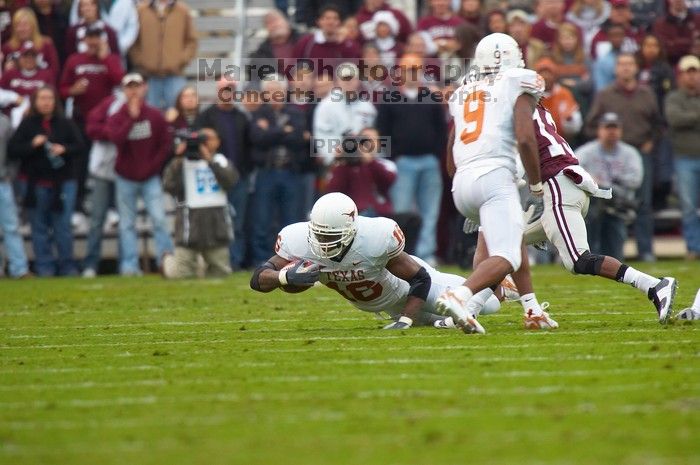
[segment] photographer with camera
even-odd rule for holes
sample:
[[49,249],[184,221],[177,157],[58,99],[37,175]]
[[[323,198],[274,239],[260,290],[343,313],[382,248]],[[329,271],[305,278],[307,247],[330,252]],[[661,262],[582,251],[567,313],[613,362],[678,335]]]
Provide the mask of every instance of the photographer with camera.
[[383,141],[376,128],[368,127],[361,130],[358,136],[346,136],[336,151],[335,161],[330,170],[326,192],[339,192],[347,195],[354,201],[361,216],[372,217],[388,217],[396,221],[406,236],[406,249],[410,254],[414,251],[421,223],[420,216],[413,213],[395,214],[390,196],[390,190],[397,178],[397,170],[394,162],[385,158],[389,154],[381,153]]
[[635,147],[621,141],[622,133],[621,121],[617,113],[607,112],[600,118],[597,133],[597,139],[582,146],[575,152],[581,166],[589,172],[601,188],[612,188],[613,196],[611,200],[592,198],[586,220],[590,249],[591,253],[611,256],[619,260],[623,260],[623,248],[627,235],[627,226],[635,220],[637,203],[635,193],[641,184],[643,177],[643,168],[641,156]]
[[166,278],[191,278],[197,276],[198,257],[202,256],[206,265],[205,276],[223,276],[231,273],[228,247],[233,237],[233,231],[226,192],[238,181],[239,174],[226,157],[218,151],[221,144],[217,132],[210,128],[205,128],[195,132],[183,129],[176,133],[176,141],[175,157],[166,167],[163,178],[164,190],[175,197],[177,204],[175,224],[175,254],[166,254],[163,259],[163,273]]

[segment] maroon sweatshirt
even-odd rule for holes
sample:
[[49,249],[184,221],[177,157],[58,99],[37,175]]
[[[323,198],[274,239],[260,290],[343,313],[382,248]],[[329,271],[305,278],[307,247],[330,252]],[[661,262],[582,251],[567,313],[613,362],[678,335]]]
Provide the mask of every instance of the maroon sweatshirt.
[[[58,79],[60,68],[60,64],[57,52],[52,40],[49,37],[43,36],[43,44],[39,51],[37,58],[40,67],[48,69],[54,78],[50,81],[53,83]],[[4,59],[3,66],[8,59],[12,56],[14,52],[18,51],[19,47],[13,47],[10,42],[2,44],[2,51]]]
[[[338,42],[318,41],[317,39],[322,36],[319,31],[308,34],[299,39],[294,49],[294,57],[316,60],[323,59],[323,63],[331,65],[334,68],[341,63],[346,61],[357,62],[361,53],[358,43],[349,39],[342,42]],[[321,74],[322,70],[317,68],[317,73]]]
[[115,86],[119,85],[124,73],[119,56],[115,54],[110,54],[103,60],[93,55],[85,53],[74,53],[67,58],[59,85],[60,96],[65,99],[70,96],[69,90],[79,79],[86,78],[89,82],[86,92],[80,95],[74,96],[75,105],[79,112],[80,118],[85,119],[90,110],[106,97],[111,94]]
[[118,175],[131,181],[144,181],[153,176],[159,175],[168,158],[172,143],[172,134],[168,125],[158,109],[144,103],[140,114],[136,119],[132,119],[128,112],[128,105],[124,104],[121,109],[107,119],[105,131],[107,138],[117,146],[117,156],[115,164],[115,170]]
[[416,29],[419,31],[427,31],[433,40],[442,39],[451,39],[455,38],[455,29],[466,22],[463,19],[457,15],[453,15],[446,19],[442,19],[432,15],[428,15],[419,19]]
[[326,191],[331,192],[341,192],[352,198],[356,204],[359,212],[372,208],[380,216],[390,215],[394,211],[389,196],[389,190],[396,178],[396,173],[388,168],[383,162],[375,159],[371,162],[354,165],[343,164],[333,167]]
[[391,7],[391,6],[384,2],[380,7],[373,11],[368,10],[364,4],[360,8],[355,16],[358,25],[361,25],[366,22],[371,20],[374,14],[378,11],[390,11],[398,21],[399,25],[399,31],[396,37],[397,41],[405,44],[413,29],[411,23],[402,11]]
[[53,74],[47,69],[37,69],[32,72],[21,71],[17,67],[4,73],[0,79],[0,87],[4,89],[13,91],[22,96],[31,96],[37,89],[46,85],[53,85]]
[[653,26],[653,31],[659,38],[664,45],[668,55],[669,60],[673,66],[685,55],[689,53],[694,39],[700,36],[700,15],[687,11],[686,16],[682,19],[669,14],[657,19]]

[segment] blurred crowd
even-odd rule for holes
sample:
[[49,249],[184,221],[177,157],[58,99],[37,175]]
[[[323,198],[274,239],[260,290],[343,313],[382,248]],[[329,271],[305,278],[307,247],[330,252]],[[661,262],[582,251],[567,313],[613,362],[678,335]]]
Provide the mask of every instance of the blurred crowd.
[[[197,54],[198,42],[190,7],[180,0],[0,1],[0,31],[2,35],[2,76],[0,80],[0,219],[7,273],[15,278],[30,274],[20,232],[22,220],[30,224],[34,264],[31,272],[38,276],[71,275],[95,276],[99,269],[105,223],[118,223],[120,274],[140,275],[137,223],[141,204],[150,218],[158,265],[168,277],[188,277],[203,272],[219,275],[258,265],[271,255],[279,228],[305,219],[318,194],[337,190],[353,197],[362,215],[394,217],[406,232],[408,250],[430,263],[451,262],[463,255],[465,246],[443,165],[449,124],[444,99],[460,83],[433,70],[470,59],[479,40],[493,31],[509,34],[520,44],[526,66],[541,73],[547,88],[542,104],[550,110],[558,128],[599,183],[617,192],[612,202],[591,205],[588,220],[592,252],[620,256],[629,229],[634,233],[640,260],[654,261],[654,212],[678,201],[688,259],[700,259],[700,4],[697,0],[427,0],[418,3],[417,22],[383,0],[297,1],[294,16],[288,16],[288,2],[281,0],[263,18],[267,36],[249,59],[272,64],[269,74],[245,82],[219,77],[216,103],[204,105],[184,76],[185,68]],[[83,257],[74,256],[74,225],[86,224],[87,250]],[[365,71],[374,65],[398,68],[400,82]],[[172,195],[176,208],[174,230],[167,221],[165,195]],[[313,69],[309,62],[325,58],[333,69]],[[290,72],[276,68],[277,60],[295,63]],[[381,103],[394,91],[401,103]]]

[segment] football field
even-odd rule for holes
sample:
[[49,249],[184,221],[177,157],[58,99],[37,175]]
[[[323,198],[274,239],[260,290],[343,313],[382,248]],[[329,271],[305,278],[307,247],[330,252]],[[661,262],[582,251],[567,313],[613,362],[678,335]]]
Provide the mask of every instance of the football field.
[[[248,274],[237,274],[226,280],[166,282],[157,277],[0,281],[0,465],[217,464],[363,464],[495,464],[700,464],[700,324],[689,323],[659,325],[648,299],[630,287],[590,277],[573,277],[558,266],[535,267],[534,280],[540,300],[548,300],[561,329],[550,333],[523,331],[520,305],[506,304],[499,314],[480,318],[488,333],[484,337],[428,328],[391,332],[379,330],[385,322],[353,309],[329,289],[314,289],[302,294],[257,294],[248,289]],[[667,262],[640,266],[643,271],[680,278],[675,310],[688,306],[700,284],[700,263]]]

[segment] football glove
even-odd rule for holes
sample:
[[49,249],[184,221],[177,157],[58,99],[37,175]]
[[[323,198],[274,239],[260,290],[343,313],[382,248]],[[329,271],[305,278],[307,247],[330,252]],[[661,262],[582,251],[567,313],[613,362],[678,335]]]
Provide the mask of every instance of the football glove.
[[288,269],[282,269],[279,273],[278,279],[283,286],[288,285],[303,287],[304,286],[311,286],[320,279],[320,265],[306,261],[301,260]]
[[530,195],[526,203],[525,207],[526,217],[528,217],[527,224],[531,224],[536,222],[541,218],[544,211],[544,204],[543,197],[541,196]]
[[401,316],[398,320],[394,322],[383,327],[383,329],[388,330],[396,329],[401,330],[410,328],[412,325],[412,319],[406,316]]

